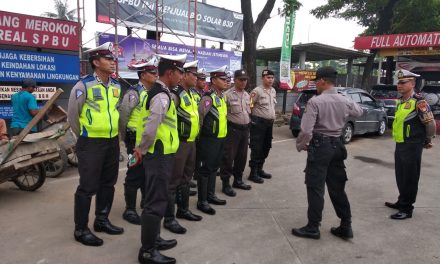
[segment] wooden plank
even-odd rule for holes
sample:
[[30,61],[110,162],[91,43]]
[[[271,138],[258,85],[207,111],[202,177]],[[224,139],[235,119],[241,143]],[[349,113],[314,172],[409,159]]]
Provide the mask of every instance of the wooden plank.
[[3,170],[3,169],[8,167],[14,165],[14,163],[16,163],[29,159],[33,158],[32,157],[31,155],[25,155],[17,158],[4,163],[5,164],[0,165],[0,171]]
[[31,165],[36,164],[49,160],[59,157],[59,153],[57,152],[53,152],[55,153],[46,154],[42,156],[32,158],[28,160],[17,163],[14,164],[14,167],[16,170],[21,168],[26,167]]
[[57,89],[56,93],[54,94],[50,100],[46,102],[42,109],[39,110],[39,111],[28,124],[21,132],[14,141],[12,145],[8,148],[7,152],[3,153],[0,159],[0,164],[2,164],[17,147],[22,141],[24,138],[31,130],[43,117],[50,107],[53,104],[63,91],[62,89]]

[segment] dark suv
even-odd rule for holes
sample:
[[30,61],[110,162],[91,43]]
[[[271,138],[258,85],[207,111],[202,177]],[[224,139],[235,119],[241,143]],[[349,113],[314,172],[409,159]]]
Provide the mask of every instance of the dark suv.
[[372,86],[370,93],[377,101],[381,101],[384,103],[384,107],[387,113],[388,123],[388,127],[391,127],[395,116],[396,106],[399,95],[396,85],[389,85],[380,84]]
[[[376,101],[373,97],[363,90],[355,88],[351,88],[337,87],[338,93],[351,98],[361,106],[364,112],[362,116],[357,118],[349,118],[343,130],[343,142],[346,144],[350,142],[353,135],[363,134],[371,132],[377,133],[379,135],[383,135],[385,132],[387,124],[387,116],[383,102]],[[316,89],[311,89],[309,90],[305,90],[300,93],[293,107],[292,114],[290,121],[290,129],[292,132],[293,136],[297,137],[300,131],[301,119],[308,101],[312,97],[316,95]]]

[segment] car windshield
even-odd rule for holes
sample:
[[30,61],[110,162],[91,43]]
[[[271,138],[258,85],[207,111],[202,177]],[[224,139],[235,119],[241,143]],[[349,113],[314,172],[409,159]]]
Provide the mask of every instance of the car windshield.
[[389,99],[398,98],[399,95],[397,91],[391,90],[379,90],[374,89],[376,90],[372,90],[371,95],[376,98],[380,98]]

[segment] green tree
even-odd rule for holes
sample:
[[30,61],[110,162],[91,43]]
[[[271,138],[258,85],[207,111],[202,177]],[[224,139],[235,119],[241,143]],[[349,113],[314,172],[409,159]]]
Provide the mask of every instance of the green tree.
[[61,1],[63,0],[54,0],[54,8],[55,6],[56,13],[50,12],[46,12],[41,15],[43,16],[57,19],[75,21],[77,20],[76,15],[77,9],[73,9],[69,11],[67,0]]
[[[241,0],[241,8],[243,15],[243,24],[244,46],[243,56],[242,60],[245,68],[250,78],[248,83],[248,87],[255,87],[256,81],[256,59],[257,40],[259,35],[265,24],[270,17],[270,13],[272,12],[275,2],[275,0],[267,0],[265,5],[259,14],[255,22],[253,21],[252,7],[251,0]],[[284,15],[287,10],[297,9],[302,5],[296,0],[284,0],[283,13]]]

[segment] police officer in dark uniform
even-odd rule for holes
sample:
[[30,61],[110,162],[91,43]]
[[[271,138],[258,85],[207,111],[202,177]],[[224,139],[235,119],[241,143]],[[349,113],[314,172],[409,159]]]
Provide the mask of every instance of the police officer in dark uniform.
[[270,70],[262,70],[262,85],[257,87],[250,92],[251,100],[251,111],[250,144],[251,153],[249,163],[251,170],[249,177],[249,180],[260,184],[264,182],[263,178],[270,179],[272,175],[264,171],[263,168],[266,158],[268,157],[272,142],[273,123],[275,118],[276,90],[272,87],[274,80],[274,73]]
[[[177,110],[178,130],[180,144],[175,156],[175,161],[171,181],[169,186],[168,203],[167,210],[164,219],[164,228],[174,233],[182,234],[186,233],[186,229],[179,224],[175,217],[182,218],[191,221],[198,221],[203,220],[201,216],[193,214],[189,209],[189,203],[190,181],[194,173],[196,161],[196,145],[195,141],[200,129],[198,107],[193,94],[189,89],[195,86],[197,79],[197,69],[198,61],[185,63],[183,67],[185,72],[180,85],[173,89],[171,96],[174,101]],[[175,204],[177,204],[177,212],[175,216]]]
[[[119,107],[120,118],[119,119],[119,132],[120,138],[124,140],[128,155],[132,154],[135,146],[136,138],[136,130],[138,122],[142,122],[140,115],[142,100],[145,100],[148,91],[154,84],[157,78],[157,59],[155,56],[148,61],[140,61],[130,66],[129,70],[136,71],[139,78],[139,82],[136,86],[131,86],[125,94]],[[136,205],[137,189],[141,190],[142,198],[144,195],[144,170],[141,163],[131,167],[129,166],[127,170],[124,186],[124,193],[126,205],[126,208],[123,214],[123,219],[133,224],[140,225],[140,218],[136,211]]]
[[197,143],[197,153],[200,164],[197,173],[197,177],[198,197],[197,208],[201,211],[208,214],[215,215],[215,210],[208,204],[225,205],[226,201],[218,198],[215,194],[216,173],[219,168],[223,152],[224,144],[227,133],[227,106],[222,92],[227,88],[227,81],[226,65],[210,72],[211,84],[211,91],[206,93],[202,98],[199,107],[199,111],[201,126],[201,130],[199,140]]
[[385,205],[391,208],[399,210],[399,212],[390,216],[391,219],[398,220],[403,220],[412,217],[413,211],[418,189],[418,184],[420,176],[422,152],[424,147],[428,149],[432,147],[431,139],[435,134],[436,125],[432,113],[428,104],[421,95],[414,92],[414,89],[418,75],[406,70],[400,70],[396,72],[398,81],[397,88],[402,97],[398,100],[393,127],[393,138],[396,143],[395,156],[395,174],[399,195],[397,202],[395,203],[386,202]]
[[[250,106],[250,96],[245,90],[248,80],[248,76],[244,70],[238,70],[234,72],[234,87],[225,92],[228,114],[227,113],[228,125],[228,131],[226,139],[224,155],[220,171],[220,175],[223,183],[222,192],[229,196],[235,196],[236,194],[232,187],[244,190],[250,190],[251,186],[244,183],[242,179],[244,169],[246,165],[249,140]],[[229,179],[232,175],[234,178],[233,183],[231,188]]]
[[336,81],[337,73],[333,67],[322,67],[317,70],[315,83],[319,94],[308,101],[305,112],[301,121],[301,131],[297,139],[296,146],[298,151],[307,150],[308,154],[305,172],[305,183],[307,187],[308,211],[308,224],[301,228],[292,228],[292,234],[296,236],[315,239],[320,239],[319,225],[321,221],[324,202],[325,185],[327,184],[329,195],[337,215],[341,220],[340,227],[331,228],[331,234],[348,240],[353,237],[351,225],[351,214],[350,205],[345,190],[345,185],[347,178],[344,162],[347,156],[347,152],[341,138],[342,131],[348,116],[359,117],[363,112],[359,105],[349,98],[339,94],[334,86]]
[[170,182],[176,152],[179,146],[179,138],[177,128],[177,113],[174,102],[170,96],[170,88],[176,87],[181,80],[183,72],[183,66],[186,59],[186,54],[173,56],[169,55],[158,55],[160,59],[158,67],[159,78],[153,86],[148,92],[148,97],[141,109],[142,122],[140,122],[137,131],[144,131],[138,137],[136,141],[138,146],[133,153],[137,161],[142,158],[145,174],[145,191],[144,206],[141,218],[141,238],[142,246],[139,251],[138,259],[140,263],[176,263],[175,259],[163,255],[157,250],[173,248],[177,243],[175,240],[162,240],[159,235],[160,231],[160,223],[165,213],[168,202],[168,186]]
[[112,43],[108,42],[98,47],[88,51],[90,57],[89,62],[94,70],[94,74],[85,76],[73,87],[70,95],[68,107],[68,120],[73,131],[78,137],[76,148],[78,160],[78,169],[80,177],[79,184],[75,194],[74,218],[75,224],[74,236],[77,241],[87,246],[99,246],[103,244],[103,240],[95,236],[88,228],[88,218],[92,196],[96,194],[96,202],[94,228],[95,232],[103,232],[113,235],[122,234],[124,230],[112,224],[108,218],[112,206],[114,194],[114,186],[117,180],[119,164],[119,151],[118,128],[119,114],[117,109],[120,93],[120,84],[109,76],[114,72],[116,63],[113,53]]

